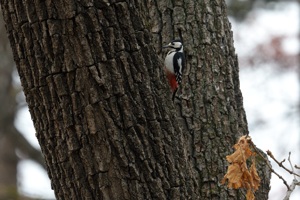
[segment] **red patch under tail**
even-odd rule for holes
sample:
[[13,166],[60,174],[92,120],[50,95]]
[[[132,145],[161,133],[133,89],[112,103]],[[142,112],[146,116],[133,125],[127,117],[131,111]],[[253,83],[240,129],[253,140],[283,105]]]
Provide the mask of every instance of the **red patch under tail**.
[[171,88],[174,93],[177,89],[178,87],[178,84],[176,80],[176,76],[173,74],[167,71],[166,70],[167,78],[168,80]]

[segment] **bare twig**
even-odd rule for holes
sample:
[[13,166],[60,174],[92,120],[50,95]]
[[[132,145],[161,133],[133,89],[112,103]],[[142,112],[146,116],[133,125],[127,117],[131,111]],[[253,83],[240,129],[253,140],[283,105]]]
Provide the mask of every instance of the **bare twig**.
[[283,165],[283,162],[286,160],[284,160],[281,162],[280,162],[273,156],[272,152],[268,150],[267,152],[267,156],[268,155],[281,167],[291,174],[294,174],[292,175],[300,177],[300,175],[296,173],[295,172],[288,169]]
[[290,189],[289,185],[288,185],[286,180],[280,175],[275,171],[274,170],[267,159],[261,154],[253,142],[251,141],[250,143],[254,150],[265,162],[271,171],[273,173],[280,179],[281,179],[286,186],[289,191],[290,191]]
[[293,167],[291,160],[291,152],[289,152],[288,160],[291,167],[291,170],[285,167],[283,164],[285,161],[285,159],[280,162],[275,158],[271,151],[267,150],[267,155],[273,159],[280,167],[294,176],[294,178],[290,186],[287,184],[286,180],[275,171],[273,169],[269,162],[260,152],[252,141],[250,139],[250,144],[253,148],[256,153],[263,159],[271,171],[273,173],[280,179],[281,179],[288,189],[286,195],[283,200],[289,200],[290,197],[296,186],[300,186],[300,181],[296,179],[298,178],[296,177],[300,177],[300,175],[295,172],[294,167],[297,169],[300,169],[300,167],[296,165]]
[[291,152],[289,152],[288,160],[290,164],[292,171],[294,175],[294,179],[296,179],[296,177],[294,169],[290,158],[291,154]]
[[290,157],[291,157],[291,152],[289,152],[289,155],[288,160],[290,164],[294,177],[292,184],[290,186],[290,190],[287,191],[286,195],[283,200],[289,200],[290,196],[295,188],[297,184],[298,186],[300,183],[297,179],[296,174],[293,167]]
[[290,190],[287,191],[286,195],[283,200],[289,200],[290,196],[295,188],[297,184],[298,186],[300,182],[296,179],[293,179],[293,181],[291,185],[290,186]]

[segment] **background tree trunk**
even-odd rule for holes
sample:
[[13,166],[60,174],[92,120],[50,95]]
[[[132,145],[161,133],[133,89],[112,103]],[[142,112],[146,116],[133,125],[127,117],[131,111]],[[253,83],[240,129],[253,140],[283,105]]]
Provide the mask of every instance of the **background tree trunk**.
[[[239,135],[247,133],[247,124],[242,103],[242,96],[239,88],[238,67],[224,1],[202,1],[190,0],[185,2],[153,1],[138,2],[74,1],[15,1],[1,0],[8,33],[18,70],[40,144],[45,158],[53,188],[58,199],[241,199],[245,192],[229,190],[219,183],[226,171],[227,164],[225,159]],[[177,36],[177,28],[182,29],[187,57],[187,65],[181,90],[180,100],[173,106],[159,56],[162,44]],[[257,199],[267,199],[268,189],[269,173],[264,173],[265,181]]]
[[[9,48],[9,45],[1,44],[0,47],[0,100],[1,104],[0,109],[0,199],[15,199],[18,197],[17,186],[17,168],[18,158],[15,152],[15,146],[13,143],[13,133],[15,129],[13,125],[17,106],[15,98],[16,93],[12,82],[13,60],[11,54],[4,54],[5,48]],[[0,29],[1,37],[7,36],[5,34],[4,25],[2,29],[0,23]]]
[[17,186],[17,170],[20,157],[17,156],[16,151],[17,151],[25,157],[31,159],[44,166],[44,159],[43,159],[40,151],[31,146],[29,142],[24,137],[16,128],[14,124],[20,104],[16,99],[21,90],[13,80],[14,78],[13,72],[15,71],[15,64],[13,60],[3,21],[2,18],[2,13],[0,9],[0,42],[1,40],[0,47],[0,199],[6,200],[11,199],[20,199]]

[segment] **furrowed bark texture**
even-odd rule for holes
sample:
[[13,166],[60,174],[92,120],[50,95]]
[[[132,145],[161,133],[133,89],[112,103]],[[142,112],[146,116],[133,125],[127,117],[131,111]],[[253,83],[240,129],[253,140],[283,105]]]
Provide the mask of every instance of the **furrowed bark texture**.
[[[223,1],[118,1],[47,1],[15,1],[1,0],[8,33],[26,97],[45,159],[53,188],[58,199],[240,199],[243,193],[229,190],[219,184],[226,170],[225,156],[231,152],[231,148],[238,136],[247,132],[247,126],[239,86],[237,61],[233,46],[232,36]],[[188,61],[181,90],[180,100],[173,106],[170,93],[162,68],[162,63],[158,56],[162,44],[175,36],[178,28],[182,29]]]
[[150,42],[150,33],[144,27],[139,6],[124,2],[111,3],[80,1],[64,1],[60,3],[56,1],[1,1],[10,40],[26,97],[41,147],[45,157],[52,186],[58,199],[175,199],[182,198],[187,199],[193,196],[193,187],[182,135],[176,120],[172,115],[168,97],[165,93],[167,86],[163,87],[159,78],[162,71],[161,64]]
[[[239,190],[235,191],[229,190],[225,187],[220,187],[220,182],[222,179],[227,166],[226,155],[230,154],[232,145],[236,142],[239,137],[248,133],[247,121],[243,105],[243,98],[240,90],[238,61],[233,44],[233,36],[231,30],[231,26],[228,20],[225,1],[219,0],[207,0],[201,1],[187,0],[185,1],[150,1],[148,6],[150,11],[151,20],[150,29],[156,44],[167,43],[172,39],[179,39],[180,35],[179,28],[182,33],[187,62],[187,67],[184,73],[183,81],[180,92],[180,101],[177,103],[178,119],[188,142],[188,148],[189,162],[193,163],[194,168],[194,177],[197,177],[197,187],[200,193],[201,199],[245,199],[245,191]],[[259,174],[262,179],[260,190],[256,192],[256,199],[268,199],[269,186],[271,173],[264,162],[259,162]],[[160,50],[158,45],[157,52]]]

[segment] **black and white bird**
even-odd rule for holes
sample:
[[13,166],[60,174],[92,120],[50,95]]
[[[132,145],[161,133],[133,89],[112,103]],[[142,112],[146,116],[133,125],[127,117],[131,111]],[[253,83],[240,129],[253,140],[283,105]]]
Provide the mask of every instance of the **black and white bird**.
[[172,41],[167,45],[162,47],[165,48],[170,48],[171,50],[167,53],[164,64],[165,66],[165,71],[170,85],[173,93],[172,99],[174,102],[175,95],[182,80],[182,74],[185,67],[185,58],[183,50],[183,45],[181,41],[177,39]]

